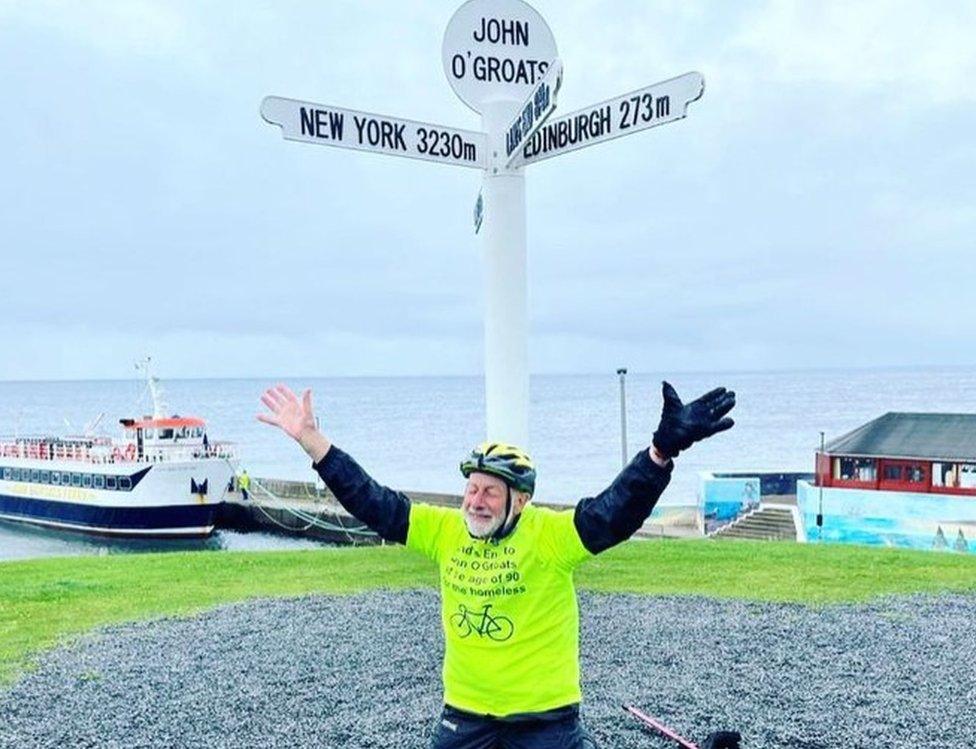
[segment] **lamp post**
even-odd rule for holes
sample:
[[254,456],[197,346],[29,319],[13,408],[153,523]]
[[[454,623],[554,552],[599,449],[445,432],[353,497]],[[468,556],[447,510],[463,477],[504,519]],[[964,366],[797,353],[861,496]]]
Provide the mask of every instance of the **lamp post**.
[[819,500],[818,513],[816,518],[816,522],[818,529],[818,541],[822,541],[823,513],[823,495],[824,473],[822,467],[825,459],[824,455],[825,447],[825,431],[820,431],[820,450],[817,468],[817,476],[819,488]]

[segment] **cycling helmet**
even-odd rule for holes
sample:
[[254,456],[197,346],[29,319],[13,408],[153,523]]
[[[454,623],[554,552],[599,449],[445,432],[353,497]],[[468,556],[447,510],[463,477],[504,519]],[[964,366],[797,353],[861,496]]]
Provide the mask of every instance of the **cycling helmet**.
[[517,447],[503,443],[485,442],[474,449],[469,457],[460,463],[460,470],[465,479],[473,472],[480,472],[496,476],[501,479],[512,489],[532,495],[534,492],[536,473],[532,460],[526,453]]

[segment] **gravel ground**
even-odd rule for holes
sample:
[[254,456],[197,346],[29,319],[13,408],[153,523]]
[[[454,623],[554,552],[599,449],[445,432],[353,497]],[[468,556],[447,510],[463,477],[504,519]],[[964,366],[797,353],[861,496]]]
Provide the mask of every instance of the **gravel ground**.
[[[225,607],[188,620],[172,619],[105,629],[45,655],[36,670],[0,695],[0,747],[132,747],[193,746],[224,747],[426,747],[439,707],[440,636],[436,593],[426,591],[262,601]],[[695,740],[718,728],[739,728],[747,748],[883,747],[887,749],[970,747],[976,718],[976,596],[890,598],[870,605],[809,609],[797,606],[622,595],[582,594],[584,720],[603,749],[674,747],[649,733],[619,708],[631,702]]]

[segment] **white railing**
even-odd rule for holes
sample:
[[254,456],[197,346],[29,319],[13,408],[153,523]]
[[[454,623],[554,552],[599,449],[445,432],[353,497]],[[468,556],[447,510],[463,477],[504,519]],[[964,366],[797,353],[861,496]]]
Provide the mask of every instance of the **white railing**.
[[0,441],[0,458],[13,458],[31,460],[77,462],[91,464],[180,462],[212,458],[223,459],[234,459],[235,452],[231,443],[217,442],[209,444],[206,448],[202,445],[148,446],[140,457],[135,443],[118,443],[107,440],[99,440],[89,443],[53,442],[30,440]]

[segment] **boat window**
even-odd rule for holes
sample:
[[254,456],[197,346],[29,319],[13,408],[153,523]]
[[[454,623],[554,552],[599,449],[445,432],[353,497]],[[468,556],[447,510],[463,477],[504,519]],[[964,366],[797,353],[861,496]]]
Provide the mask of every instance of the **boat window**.
[[43,469],[40,479],[41,483],[48,484],[51,480],[51,475],[49,471]]
[[105,485],[105,480],[104,476],[100,475],[94,475],[94,488],[99,489],[103,489]]
[[81,474],[77,473],[71,473],[71,485],[75,487],[80,487],[82,482]]
[[116,489],[117,484],[116,481],[116,477],[112,476],[106,476],[106,488],[112,490]]
[[51,480],[54,485],[60,485],[61,481],[61,473],[57,471],[51,471]]
[[15,469],[12,469],[13,480],[16,481],[20,481],[21,479],[21,469],[17,468],[13,468]]
[[11,468],[4,468],[3,471],[3,479],[6,480],[11,480],[12,478],[13,472]]
[[84,474],[82,480],[82,484],[84,488],[92,488],[92,474]]
[[129,477],[124,476],[119,478],[119,488],[122,490],[127,491],[132,488],[131,481]]
[[898,465],[886,465],[884,469],[884,479],[887,481],[902,481],[902,466]]
[[170,428],[160,429],[158,435],[160,439],[172,439],[174,435],[174,430]]
[[155,429],[151,428],[147,428],[146,430],[145,428],[145,437],[149,439],[151,439],[155,438]]
[[39,471],[37,470],[32,470],[30,473],[30,481],[36,484],[39,480]]

